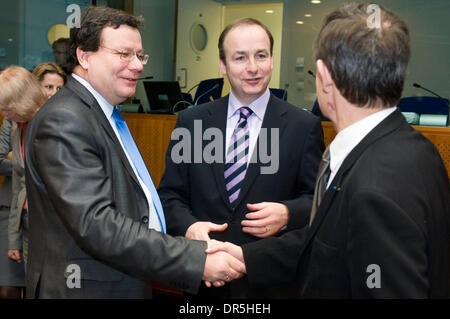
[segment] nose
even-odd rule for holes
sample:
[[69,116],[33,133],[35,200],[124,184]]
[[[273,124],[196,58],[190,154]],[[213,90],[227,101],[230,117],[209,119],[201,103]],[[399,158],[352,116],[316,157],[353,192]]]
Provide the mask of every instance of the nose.
[[135,72],[137,72],[141,73],[143,70],[143,66],[142,62],[138,59],[136,55],[135,55],[133,59],[129,64],[129,68]]
[[246,70],[249,72],[253,73],[257,72],[257,66],[256,62],[254,58],[249,58],[246,66]]

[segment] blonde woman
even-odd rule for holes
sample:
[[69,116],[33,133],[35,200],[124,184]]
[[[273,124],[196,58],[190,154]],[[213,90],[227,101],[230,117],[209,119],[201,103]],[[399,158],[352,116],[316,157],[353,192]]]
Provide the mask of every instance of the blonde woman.
[[53,62],[43,62],[36,67],[32,72],[38,79],[44,89],[46,93],[48,98],[52,97],[65,83],[67,78],[65,73],[60,66]]
[[13,128],[11,133],[12,155],[12,199],[8,225],[8,257],[16,262],[21,263],[23,259],[26,271],[28,251],[28,228],[29,230],[26,196],[24,161],[24,147],[23,143],[26,130],[27,124],[36,112],[48,99],[40,83],[37,78],[24,68],[16,66],[11,66],[4,70],[0,75],[0,110],[2,115],[8,119],[17,123]]

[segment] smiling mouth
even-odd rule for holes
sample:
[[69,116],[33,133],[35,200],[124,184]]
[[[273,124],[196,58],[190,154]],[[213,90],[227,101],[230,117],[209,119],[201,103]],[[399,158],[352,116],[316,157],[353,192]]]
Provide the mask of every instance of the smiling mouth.
[[255,84],[260,83],[258,82],[262,79],[260,78],[255,78],[253,79],[245,79],[244,81],[250,84]]

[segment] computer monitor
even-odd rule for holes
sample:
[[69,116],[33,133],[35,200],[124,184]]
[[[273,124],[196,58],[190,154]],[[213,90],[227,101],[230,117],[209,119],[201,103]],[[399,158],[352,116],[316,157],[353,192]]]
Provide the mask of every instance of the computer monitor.
[[146,81],[143,82],[150,108],[150,113],[173,113],[173,108],[176,103],[182,100],[181,91],[178,81]]

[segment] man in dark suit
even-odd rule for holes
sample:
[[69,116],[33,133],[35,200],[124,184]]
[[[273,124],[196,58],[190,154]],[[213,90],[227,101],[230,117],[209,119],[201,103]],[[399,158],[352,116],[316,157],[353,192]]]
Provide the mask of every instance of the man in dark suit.
[[[219,38],[220,68],[222,73],[228,77],[231,85],[231,93],[222,99],[183,111],[179,115],[166,156],[166,169],[158,190],[166,213],[168,233],[175,235],[184,235],[188,238],[207,240],[211,238],[242,244],[283,233],[303,226],[307,223],[311,206],[315,178],[323,147],[323,138],[320,120],[313,115],[281,100],[270,94],[268,87],[273,66],[272,50],[274,42],[269,30],[257,20],[245,18],[237,21],[226,27]],[[286,287],[270,292],[249,290],[245,282],[235,282],[230,286],[205,291],[203,296],[226,297],[282,297]]]
[[30,221],[30,241],[27,277],[27,298],[136,298],[151,297],[150,281],[154,280],[193,293],[197,291],[202,279],[209,281],[226,281],[238,277],[241,263],[229,255],[218,255],[211,259],[205,256],[206,242],[165,236],[164,216],[155,190],[142,159],[128,130],[115,106],[134,94],[137,81],[148,58],[143,52],[139,30],[142,20],[119,10],[103,7],[90,7],[82,13],[80,28],[71,29],[71,50],[76,68],[67,83],[35,116],[28,127],[25,142],[26,180]]
[[328,15],[315,43],[314,51],[317,69],[316,88],[321,110],[333,123],[338,134],[324,153],[318,178],[310,225],[302,230],[291,232],[281,237],[248,244],[240,248],[227,243],[224,248],[245,262],[249,281],[254,287],[296,281],[304,298],[448,298],[450,289],[449,244],[449,182],[447,173],[438,152],[432,143],[409,125],[395,105],[400,99],[410,54],[410,42],[408,29],[405,23],[393,13],[379,6],[353,3],[345,5]]

